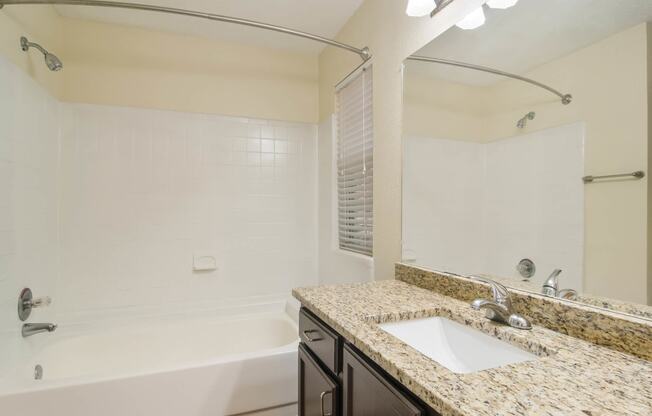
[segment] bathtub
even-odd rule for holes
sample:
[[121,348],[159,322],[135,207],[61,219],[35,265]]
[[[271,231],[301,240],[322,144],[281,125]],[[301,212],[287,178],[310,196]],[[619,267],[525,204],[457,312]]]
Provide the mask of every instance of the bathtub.
[[[267,311],[250,314],[186,318],[142,319],[135,323],[61,327],[53,334],[38,334],[22,341],[32,350],[29,357],[16,364],[0,386],[0,414],[71,416],[214,416],[242,414],[283,416],[296,415],[297,385],[297,355],[298,335],[294,310],[270,306]],[[34,378],[36,364],[43,368],[42,379]]]

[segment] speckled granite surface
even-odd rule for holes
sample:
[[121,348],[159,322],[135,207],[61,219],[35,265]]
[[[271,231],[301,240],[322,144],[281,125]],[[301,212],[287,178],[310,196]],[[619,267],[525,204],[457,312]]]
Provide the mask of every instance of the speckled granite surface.
[[[472,310],[467,303],[399,281],[380,281],[367,283],[294,289],[293,295],[307,307],[419,397],[444,416],[460,416],[547,415],[562,416],[652,415],[652,363],[633,356],[599,346],[537,326],[530,331],[517,330],[487,320],[482,312]],[[467,374],[455,374],[380,329],[376,323],[422,317],[444,316],[473,327],[528,350],[539,356],[538,360]]]
[[578,296],[577,302],[598,307],[641,317],[652,320],[652,306],[636,304],[607,298],[590,295],[585,295],[583,294]]
[[[599,309],[575,302],[566,301],[512,288],[509,288],[512,298],[513,307],[517,312],[527,316],[533,323],[555,331],[652,361],[652,322],[646,319]],[[490,287],[484,283],[460,276],[438,272],[399,263],[396,267],[396,279],[429,290],[467,302],[479,297],[490,298]]]

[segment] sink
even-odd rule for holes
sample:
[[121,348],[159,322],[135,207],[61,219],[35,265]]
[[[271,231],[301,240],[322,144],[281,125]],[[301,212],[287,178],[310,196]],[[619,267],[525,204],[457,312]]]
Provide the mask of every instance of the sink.
[[455,373],[465,374],[503,366],[537,359],[537,356],[477,330],[442,317],[427,318],[380,324],[380,328]]

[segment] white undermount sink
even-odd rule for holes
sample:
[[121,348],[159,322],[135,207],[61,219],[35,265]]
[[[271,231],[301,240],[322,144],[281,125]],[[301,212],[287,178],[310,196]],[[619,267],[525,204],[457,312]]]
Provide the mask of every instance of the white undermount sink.
[[379,327],[453,372],[465,374],[522,362],[534,360],[537,356],[477,330],[442,317],[427,318],[380,324]]

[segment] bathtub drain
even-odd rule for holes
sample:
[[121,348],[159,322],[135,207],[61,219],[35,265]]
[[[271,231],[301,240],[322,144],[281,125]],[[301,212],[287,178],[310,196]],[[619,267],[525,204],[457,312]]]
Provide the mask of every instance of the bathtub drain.
[[41,380],[43,376],[43,369],[41,365],[36,365],[34,371],[34,379],[37,380]]

